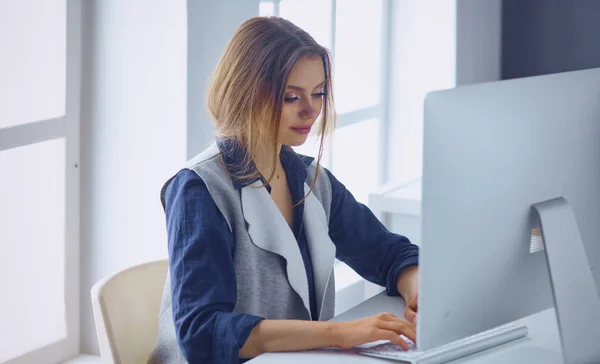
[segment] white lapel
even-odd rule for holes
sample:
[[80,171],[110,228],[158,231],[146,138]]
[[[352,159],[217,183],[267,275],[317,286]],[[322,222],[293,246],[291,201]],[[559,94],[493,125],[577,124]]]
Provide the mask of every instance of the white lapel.
[[[321,203],[313,193],[310,193],[305,200],[303,218],[305,231],[312,262],[316,295],[319,317],[321,317],[328,287],[333,270],[333,266],[335,261],[336,248],[334,244],[331,240],[328,233],[328,221],[323,207]],[[305,195],[311,189],[305,182]]]
[[256,188],[262,185],[262,181],[255,181],[254,183],[241,189],[241,201],[243,214],[247,225],[248,232],[253,244],[267,251],[277,254],[286,259],[287,276],[291,287],[299,294],[310,318],[310,307],[307,275],[300,250],[294,235],[280,211],[265,187]]
[[216,143],[212,143],[211,145],[199,154],[192,158],[193,159],[188,160],[186,164],[187,168],[192,168],[200,162],[211,158],[219,154],[220,152]]

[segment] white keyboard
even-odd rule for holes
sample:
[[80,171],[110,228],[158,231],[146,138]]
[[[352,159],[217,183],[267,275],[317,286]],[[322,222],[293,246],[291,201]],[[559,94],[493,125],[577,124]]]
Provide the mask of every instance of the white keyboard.
[[410,350],[406,351],[396,344],[388,341],[382,344],[359,350],[359,354],[407,362],[414,364],[431,364],[444,363],[476,353],[505,343],[525,337],[528,333],[528,327],[514,324],[507,324],[492,329],[457,341],[426,351],[420,351],[416,350],[414,343],[408,339],[401,337],[409,344]]

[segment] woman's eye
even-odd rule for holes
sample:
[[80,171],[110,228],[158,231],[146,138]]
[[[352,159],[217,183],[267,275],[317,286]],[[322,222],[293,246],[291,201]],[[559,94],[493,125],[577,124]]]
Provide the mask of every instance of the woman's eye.
[[292,97],[286,97],[285,96],[284,101],[289,103],[290,102],[294,102],[300,100],[300,97],[299,96],[296,96]]
[[[300,96],[288,96],[290,97],[285,97],[284,100],[285,102],[290,103],[296,102],[300,100]],[[318,92],[320,93],[315,93],[311,95],[312,97],[319,98],[325,96],[326,93],[324,92]]]

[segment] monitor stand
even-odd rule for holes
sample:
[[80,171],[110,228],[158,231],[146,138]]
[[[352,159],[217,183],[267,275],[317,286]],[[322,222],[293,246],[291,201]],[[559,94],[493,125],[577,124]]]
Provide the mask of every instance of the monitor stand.
[[565,199],[561,197],[532,205],[532,209],[539,219],[539,227],[541,231],[549,274],[564,359],[566,364],[595,363],[600,363],[600,300],[590,268],[575,216],[571,207]]

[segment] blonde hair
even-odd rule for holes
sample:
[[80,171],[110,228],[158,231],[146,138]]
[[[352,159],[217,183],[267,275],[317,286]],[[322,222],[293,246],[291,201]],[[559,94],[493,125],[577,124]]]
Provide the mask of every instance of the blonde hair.
[[[234,140],[246,149],[248,157],[241,166],[229,166],[240,172],[253,164],[265,166],[268,173],[267,184],[274,176],[279,154],[278,145],[279,126],[288,78],[295,64],[304,57],[320,57],[323,63],[325,76],[324,97],[319,130],[320,144],[317,159],[317,173],[311,187],[311,191],[315,184],[323,151],[324,137],[331,134],[335,127],[332,87],[332,74],[331,57],[327,49],[321,46],[307,33],[289,21],[278,17],[254,17],[241,24],[229,42],[214,71],[207,93],[207,109],[214,120],[218,137]],[[260,172],[256,169],[250,175],[236,174],[232,178],[249,179],[260,178]]]

